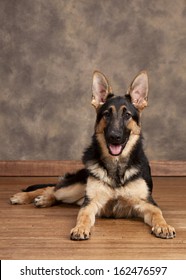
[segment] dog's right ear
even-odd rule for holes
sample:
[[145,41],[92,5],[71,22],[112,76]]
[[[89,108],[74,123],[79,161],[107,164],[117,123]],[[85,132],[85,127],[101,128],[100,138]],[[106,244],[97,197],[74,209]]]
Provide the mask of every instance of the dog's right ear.
[[146,71],[142,71],[137,75],[131,84],[128,90],[127,95],[130,95],[132,103],[140,112],[147,106],[148,102],[148,76]]
[[96,110],[105,103],[106,99],[107,99],[108,95],[112,93],[112,89],[105,75],[98,71],[95,71],[93,74],[92,94],[92,99],[91,103],[96,109]]

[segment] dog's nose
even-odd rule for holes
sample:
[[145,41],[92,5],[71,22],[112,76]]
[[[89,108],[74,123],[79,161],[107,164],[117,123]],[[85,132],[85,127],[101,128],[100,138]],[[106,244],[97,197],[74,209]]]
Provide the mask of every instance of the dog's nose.
[[120,133],[116,131],[112,131],[109,136],[109,138],[110,142],[114,144],[114,143],[117,144],[121,142],[122,138],[122,137],[121,133]]

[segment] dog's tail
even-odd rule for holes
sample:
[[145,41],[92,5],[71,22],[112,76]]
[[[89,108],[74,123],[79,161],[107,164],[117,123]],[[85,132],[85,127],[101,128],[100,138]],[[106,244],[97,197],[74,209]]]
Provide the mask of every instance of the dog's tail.
[[66,173],[64,177],[62,177],[62,178],[56,185],[56,189],[59,189],[64,187],[68,187],[69,185],[73,185],[77,183],[86,184],[89,173],[87,169],[85,168],[82,169],[77,171],[78,172],[70,173]]
[[28,186],[27,188],[22,190],[24,192],[30,192],[35,191],[35,190],[44,188],[49,187],[55,187],[56,185],[56,183],[52,183],[54,184],[37,184]]
[[89,173],[87,169],[83,168],[83,169],[76,171],[78,172],[71,173],[67,173],[62,177],[60,177],[58,182],[57,183],[41,184],[37,184],[29,186],[25,189],[21,190],[24,192],[30,192],[35,191],[35,190],[44,188],[49,187],[56,187],[56,190],[71,185],[78,183],[86,184]]

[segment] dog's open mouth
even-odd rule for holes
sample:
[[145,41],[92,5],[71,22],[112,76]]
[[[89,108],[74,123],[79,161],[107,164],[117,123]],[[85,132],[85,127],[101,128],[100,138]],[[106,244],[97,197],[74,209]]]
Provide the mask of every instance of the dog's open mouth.
[[116,156],[120,155],[125,147],[128,141],[128,139],[126,139],[126,141],[122,144],[108,144],[108,148],[111,155]]

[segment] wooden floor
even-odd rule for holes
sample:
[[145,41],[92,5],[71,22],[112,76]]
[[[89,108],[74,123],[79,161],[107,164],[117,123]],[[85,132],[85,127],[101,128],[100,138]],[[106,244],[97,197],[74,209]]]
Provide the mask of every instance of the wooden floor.
[[81,259],[147,259],[186,259],[186,177],[154,177],[154,197],[163,211],[165,217],[168,223],[172,225],[176,228],[177,234],[176,238],[172,240],[166,240],[157,238],[150,234],[150,228],[140,220],[110,219],[98,219],[92,233],[91,239],[87,241],[70,241],[69,236],[70,229],[75,225],[76,217],[79,208],[75,206],[62,205],[44,209],[37,209],[32,205],[9,205],[9,198],[10,196],[21,189],[26,185],[45,182],[55,182],[58,178],[34,177],[0,177],[0,259]]

